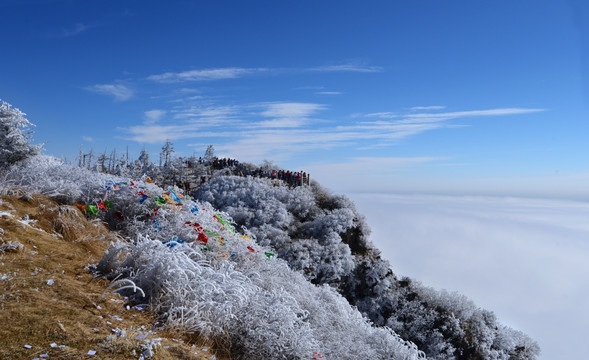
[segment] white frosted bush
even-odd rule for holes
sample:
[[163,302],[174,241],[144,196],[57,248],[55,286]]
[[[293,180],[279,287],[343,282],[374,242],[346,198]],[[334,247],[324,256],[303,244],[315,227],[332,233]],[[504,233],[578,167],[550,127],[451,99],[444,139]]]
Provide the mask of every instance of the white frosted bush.
[[[309,187],[297,187],[293,189],[279,182],[257,178],[228,176],[216,178],[199,189],[197,196],[200,200],[207,201],[230,214],[237,223],[250,229],[255,235],[258,242],[272,248],[295,269],[302,270],[308,279],[316,283],[326,283],[337,282],[350,274],[354,266],[354,259],[348,245],[344,244],[340,234],[344,234],[350,229],[360,225],[359,218],[352,208],[344,207],[352,204],[344,197],[335,197],[329,203],[329,207],[322,208],[316,200],[315,188]],[[326,196],[320,195],[326,199],[331,199]]]
[[[464,296],[428,289],[412,281],[397,279],[391,270],[390,264],[379,258],[379,252],[368,240],[369,231],[364,218],[355,211],[354,204],[345,196],[332,195],[316,183],[309,187],[299,187],[292,189],[277,182],[264,179],[228,177],[218,177],[199,190],[197,196],[226,211],[240,224],[248,227],[255,235],[258,243],[273,248],[281,258],[287,261],[292,268],[300,271],[313,283],[328,284],[339,289],[346,298],[377,324],[388,326],[406,339],[413,341],[433,359],[449,359],[464,353],[491,359],[506,357],[532,359],[538,354],[538,346],[530,339],[498,324],[492,313],[478,308]],[[520,342],[512,342],[506,339],[516,340]]]
[[[126,276],[145,292],[154,311],[164,314],[167,324],[206,335],[230,338],[235,349],[239,349],[240,358],[309,358],[314,351],[325,353],[329,358],[347,359],[366,358],[418,358],[418,352],[412,345],[403,341],[392,333],[372,328],[369,323],[338,294],[328,287],[315,287],[287,267],[286,263],[259,256],[235,262],[223,259],[212,262],[202,261],[199,251],[189,246],[178,246],[171,249],[157,241],[139,237],[135,244],[116,244],[112,247],[117,253],[124,249],[126,256],[108,254],[99,265],[99,269],[114,268],[103,262],[113,261],[117,266],[110,275]],[[373,336],[378,336],[380,340],[375,342]]]
[[[113,180],[114,176],[89,171],[66,163],[54,157],[45,155],[36,155],[14,165],[5,173],[4,178],[3,187],[19,187],[26,188],[30,191],[40,193],[50,197],[57,198],[65,202],[71,203],[77,201],[92,201],[103,196],[106,189],[106,185],[109,180]],[[121,179],[114,178],[116,181]]]
[[[125,220],[124,232],[138,234],[133,243],[115,243],[97,266],[98,271],[117,281],[128,279],[146,294],[142,299],[137,291],[133,296],[136,301],[148,302],[154,311],[163,315],[168,325],[203,334],[228,339],[239,358],[296,358],[308,359],[315,352],[339,359],[374,358],[417,358],[419,353],[414,346],[402,340],[390,332],[375,329],[335,291],[327,287],[318,288],[310,283],[300,274],[291,270],[285,262],[276,258],[270,249],[260,247],[253,239],[235,232],[229,224],[232,220],[228,214],[216,211],[207,204],[184,199],[183,206],[166,204],[159,207],[156,215],[144,220],[137,216],[132,220]],[[112,204],[138,201],[133,192],[117,190],[108,194]],[[188,224],[197,223],[208,235],[206,246],[198,237],[197,230]],[[145,187],[142,191],[151,197],[141,205],[149,203],[162,189]],[[380,336],[379,343],[368,339],[374,336]],[[366,334],[359,341],[358,334]],[[171,245],[174,238],[177,244]]]

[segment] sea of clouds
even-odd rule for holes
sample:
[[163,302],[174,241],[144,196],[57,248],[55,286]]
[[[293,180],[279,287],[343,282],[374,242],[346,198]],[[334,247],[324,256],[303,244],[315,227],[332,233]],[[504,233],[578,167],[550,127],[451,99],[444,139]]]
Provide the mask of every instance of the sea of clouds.
[[420,281],[426,286],[460,292],[475,301],[479,306],[495,312],[500,322],[526,333],[539,342],[542,349],[541,359],[585,358],[584,344],[589,335],[589,215],[589,203],[565,200],[520,198],[377,194],[357,194],[349,194],[360,213],[366,216],[372,231],[371,239],[382,252],[382,256],[391,262],[393,270],[397,275],[408,276]]

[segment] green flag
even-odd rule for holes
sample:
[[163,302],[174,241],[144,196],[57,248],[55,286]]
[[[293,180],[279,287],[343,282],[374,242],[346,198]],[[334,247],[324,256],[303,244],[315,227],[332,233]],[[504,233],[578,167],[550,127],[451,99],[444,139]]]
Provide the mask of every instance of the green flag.
[[96,206],[92,205],[89,205],[88,204],[87,209],[95,215],[98,215],[98,210]]

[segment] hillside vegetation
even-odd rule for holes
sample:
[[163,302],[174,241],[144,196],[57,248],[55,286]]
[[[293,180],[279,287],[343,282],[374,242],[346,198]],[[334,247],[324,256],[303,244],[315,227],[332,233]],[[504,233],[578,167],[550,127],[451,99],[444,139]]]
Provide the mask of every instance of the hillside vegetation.
[[[164,147],[166,161],[159,167],[149,161],[145,151],[137,161],[111,159],[109,166],[105,166],[106,157],[94,165],[81,161],[75,166],[39,153],[41,149],[23,140],[28,123],[21,113],[3,104],[0,130],[8,134],[1,155],[7,160],[0,169],[0,193],[7,195],[19,191],[19,204],[44,195],[58,203],[53,211],[68,216],[67,227],[54,218],[43,228],[81,247],[79,255],[69,257],[86,264],[73,264],[72,273],[94,279],[89,283],[108,285],[107,296],[120,296],[128,307],[144,306],[158,321],[157,329],[174,330],[195,341],[212,343],[219,355],[235,359],[484,359],[537,359],[539,346],[525,334],[499,324],[493,313],[479,308],[464,296],[430,289],[409,278],[398,279],[369,239],[369,228],[348,197],[331,194],[315,182],[285,182],[273,175],[271,162],[258,167],[233,161],[220,166],[210,146],[204,159],[173,159],[169,141]],[[133,345],[136,357],[167,356],[168,349],[159,345],[161,340]],[[27,239],[11,240],[15,235],[1,235],[4,248],[23,258],[32,251]],[[68,234],[86,221],[95,228],[104,225],[118,235],[81,230],[82,240],[71,240]],[[98,310],[96,295],[86,295],[80,290],[82,300],[72,302],[73,312],[81,301],[83,309]],[[40,203],[37,210],[29,209],[32,215],[18,214],[16,221],[32,227],[38,219],[30,218],[48,207]],[[51,303],[57,278],[51,284],[34,283],[36,291],[52,298],[39,301]],[[15,287],[21,282],[7,272],[2,277],[2,285]],[[96,339],[90,343],[76,343],[73,339],[68,347],[79,350],[102,341]],[[64,258],[49,248],[46,258],[59,263]],[[191,184],[193,192],[187,192],[188,187],[174,186],[179,179]],[[5,216],[11,222],[14,216],[8,204]],[[42,267],[46,273],[58,266],[52,263]],[[84,251],[94,251],[91,259]],[[72,323],[85,323],[81,318]],[[107,249],[104,243],[113,240]]]
[[309,187],[290,188],[280,181],[254,178],[230,177],[225,176],[216,178],[199,188],[195,195],[198,199],[206,201],[231,215],[238,225],[248,228],[256,237],[258,243],[272,248],[295,269],[300,270],[308,280],[316,284],[326,284],[336,289],[376,325],[389,327],[403,338],[413,342],[431,359],[534,359],[538,351],[538,345],[524,334],[500,324],[492,312],[478,307],[463,295],[430,289],[409,278],[398,279],[391,270],[391,265],[380,257],[380,252],[369,240],[370,232],[363,216],[358,214],[353,203],[346,196],[332,195],[315,182]]
[[[116,293],[107,290],[109,282],[93,275],[87,265],[98,262],[112,241],[118,241],[118,236],[106,228],[102,222],[87,220],[78,208],[57,203],[44,196],[37,194],[29,195],[22,190],[13,189],[10,196],[3,196],[0,201],[0,311],[1,315],[0,338],[0,359],[27,359],[40,358],[44,355],[51,359],[126,359],[140,357],[158,359],[209,359],[214,352],[212,344],[169,329],[162,328],[155,317],[141,307],[131,307],[128,300]],[[87,355],[89,351],[97,351],[93,356]],[[217,359],[224,359],[217,352]]]

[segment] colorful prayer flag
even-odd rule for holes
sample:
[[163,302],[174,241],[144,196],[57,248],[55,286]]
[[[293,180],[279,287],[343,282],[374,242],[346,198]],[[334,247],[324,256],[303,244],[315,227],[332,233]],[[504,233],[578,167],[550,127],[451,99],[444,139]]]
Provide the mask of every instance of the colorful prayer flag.
[[105,203],[105,201],[102,201],[97,205],[98,209],[104,210],[108,210],[109,209]]
[[182,199],[172,190],[174,189],[170,189],[170,193],[171,197],[174,201],[178,203],[182,203]]
[[87,208],[87,209],[95,215],[98,215],[98,208],[97,210],[96,206],[92,205],[88,205]]

